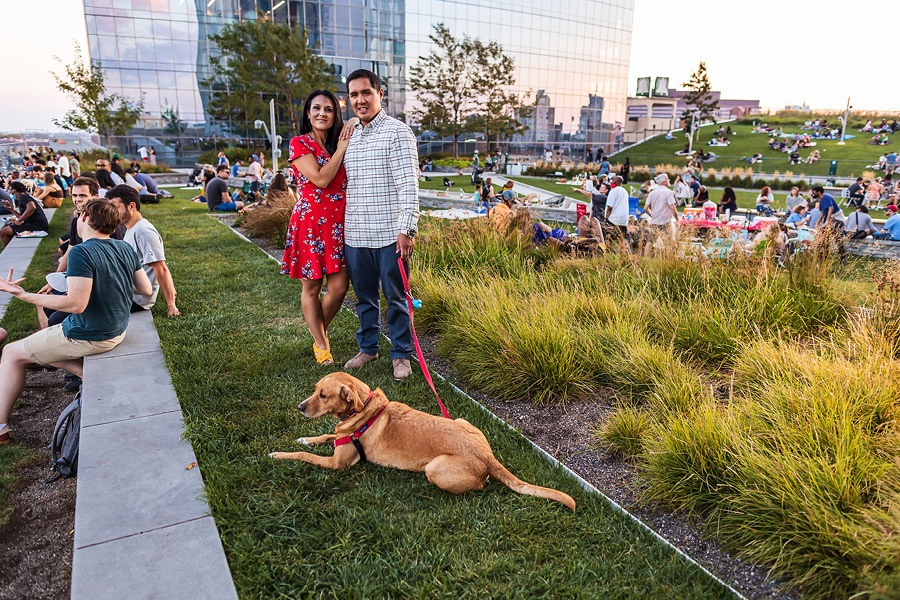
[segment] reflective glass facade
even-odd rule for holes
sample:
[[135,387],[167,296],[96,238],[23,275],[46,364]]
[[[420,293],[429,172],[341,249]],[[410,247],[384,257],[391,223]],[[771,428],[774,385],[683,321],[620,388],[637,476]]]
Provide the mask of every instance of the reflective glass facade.
[[162,127],[162,114],[167,106],[178,110],[180,118],[206,134],[223,132],[210,127],[204,108],[210,96],[203,82],[209,78],[209,58],[217,51],[207,38],[228,23],[257,17],[257,9],[272,15],[275,21],[306,28],[323,57],[335,66],[335,82],[340,88],[341,78],[360,66],[377,71],[388,89],[387,111],[394,115],[405,113],[416,103],[413,94],[404,89],[408,66],[430,50],[429,36],[435,23],[444,22],[454,34],[498,41],[516,61],[517,92],[529,91],[540,107],[530,119],[531,131],[513,140],[517,145],[562,148],[572,152],[612,147],[615,126],[624,122],[634,0],[571,0],[561,5],[539,0],[519,0],[510,4],[479,0],[84,0],[90,55],[103,68],[109,90],[133,97],[143,96],[148,117],[141,122],[144,128]]
[[522,120],[531,126],[529,131],[513,140],[520,150],[536,152],[549,149],[580,157],[588,150],[610,150],[614,142],[616,126],[624,124],[625,116],[634,0],[568,0],[564,2],[550,2],[546,0],[518,0],[514,2],[498,2],[443,0],[407,0],[406,28],[408,61],[414,65],[416,57],[428,53],[433,24],[444,22],[455,36],[464,34],[487,41],[497,41],[516,62],[516,92],[529,92],[537,104],[532,118]]

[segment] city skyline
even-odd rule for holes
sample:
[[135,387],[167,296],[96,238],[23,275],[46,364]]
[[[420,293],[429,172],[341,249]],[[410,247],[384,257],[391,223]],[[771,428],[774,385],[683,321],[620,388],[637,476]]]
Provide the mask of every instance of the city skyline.
[[[672,87],[680,87],[702,59],[707,63],[713,88],[729,97],[758,98],[763,108],[776,109],[805,102],[814,109],[842,110],[849,95],[855,111],[899,110],[895,98],[900,97],[900,78],[881,77],[871,65],[876,57],[892,55],[890,41],[867,37],[865,47],[833,43],[843,38],[826,16],[816,16],[812,2],[780,3],[764,0],[754,5],[753,14],[777,14],[784,25],[760,23],[748,28],[745,19],[722,10],[692,10],[688,21],[677,8],[656,0],[636,0],[630,61],[626,76],[627,94],[633,96],[638,76],[668,76]],[[70,58],[75,41],[88,53],[83,4],[80,0],[40,1],[29,5],[16,4],[6,9],[10,19],[26,22],[36,11],[48,13],[41,25],[47,35],[39,45],[28,39],[27,27],[9,32],[13,48],[29,48],[31,70],[25,90],[5,93],[0,114],[0,131],[56,130],[50,119],[62,117],[68,107],[65,99],[57,90],[50,71],[63,71],[53,57]],[[878,85],[866,84],[862,74],[871,71]],[[583,104],[587,104],[588,95],[597,91],[585,90]],[[874,6],[873,2],[863,1],[861,8]],[[586,18],[582,26],[590,26],[595,21]],[[572,114],[563,125],[571,127]]]

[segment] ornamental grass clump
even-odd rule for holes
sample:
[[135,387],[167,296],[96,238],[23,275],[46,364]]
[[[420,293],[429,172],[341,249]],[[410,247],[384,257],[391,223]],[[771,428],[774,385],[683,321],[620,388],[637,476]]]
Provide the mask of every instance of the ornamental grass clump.
[[296,196],[290,191],[277,193],[271,190],[264,201],[251,210],[244,212],[241,216],[241,223],[243,227],[251,236],[270,240],[278,246],[283,247],[292,212],[297,201]]
[[626,405],[619,408],[612,414],[596,433],[604,448],[608,453],[629,458],[636,457],[641,454],[643,447],[643,441],[651,423],[650,415],[644,410]]
[[715,508],[732,494],[735,483],[734,460],[735,447],[739,439],[726,416],[714,404],[706,403],[686,415],[671,415],[656,422],[643,437],[643,460],[640,469],[647,486],[645,492],[647,499],[659,501],[692,514],[703,514]]

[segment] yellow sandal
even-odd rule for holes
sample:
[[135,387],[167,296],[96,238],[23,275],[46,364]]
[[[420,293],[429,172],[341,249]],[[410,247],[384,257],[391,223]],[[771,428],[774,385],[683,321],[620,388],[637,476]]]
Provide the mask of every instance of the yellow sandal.
[[329,347],[323,350],[323,349],[318,348],[314,340],[313,347],[313,352],[316,360],[318,364],[323,365],[334,365],[334,360],[330,350],[330,342]]

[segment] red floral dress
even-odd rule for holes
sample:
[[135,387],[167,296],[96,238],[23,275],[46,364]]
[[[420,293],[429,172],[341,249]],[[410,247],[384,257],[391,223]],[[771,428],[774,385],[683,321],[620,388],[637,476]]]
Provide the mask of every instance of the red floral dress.
[[[286,237],[281,273],[296,279],[317,280],[329,274],[336,273],[346,266],[344,247],[344,220],[347,180],[345,169],[342,165],[334,178],[326,188],[319,188],[308,180],[292,165],[298,188],[298,201],[293,210]],[[309,133],[291,139],[289,163],[309,153],[314,155],[320,168],[328,164],[330,157]]]

